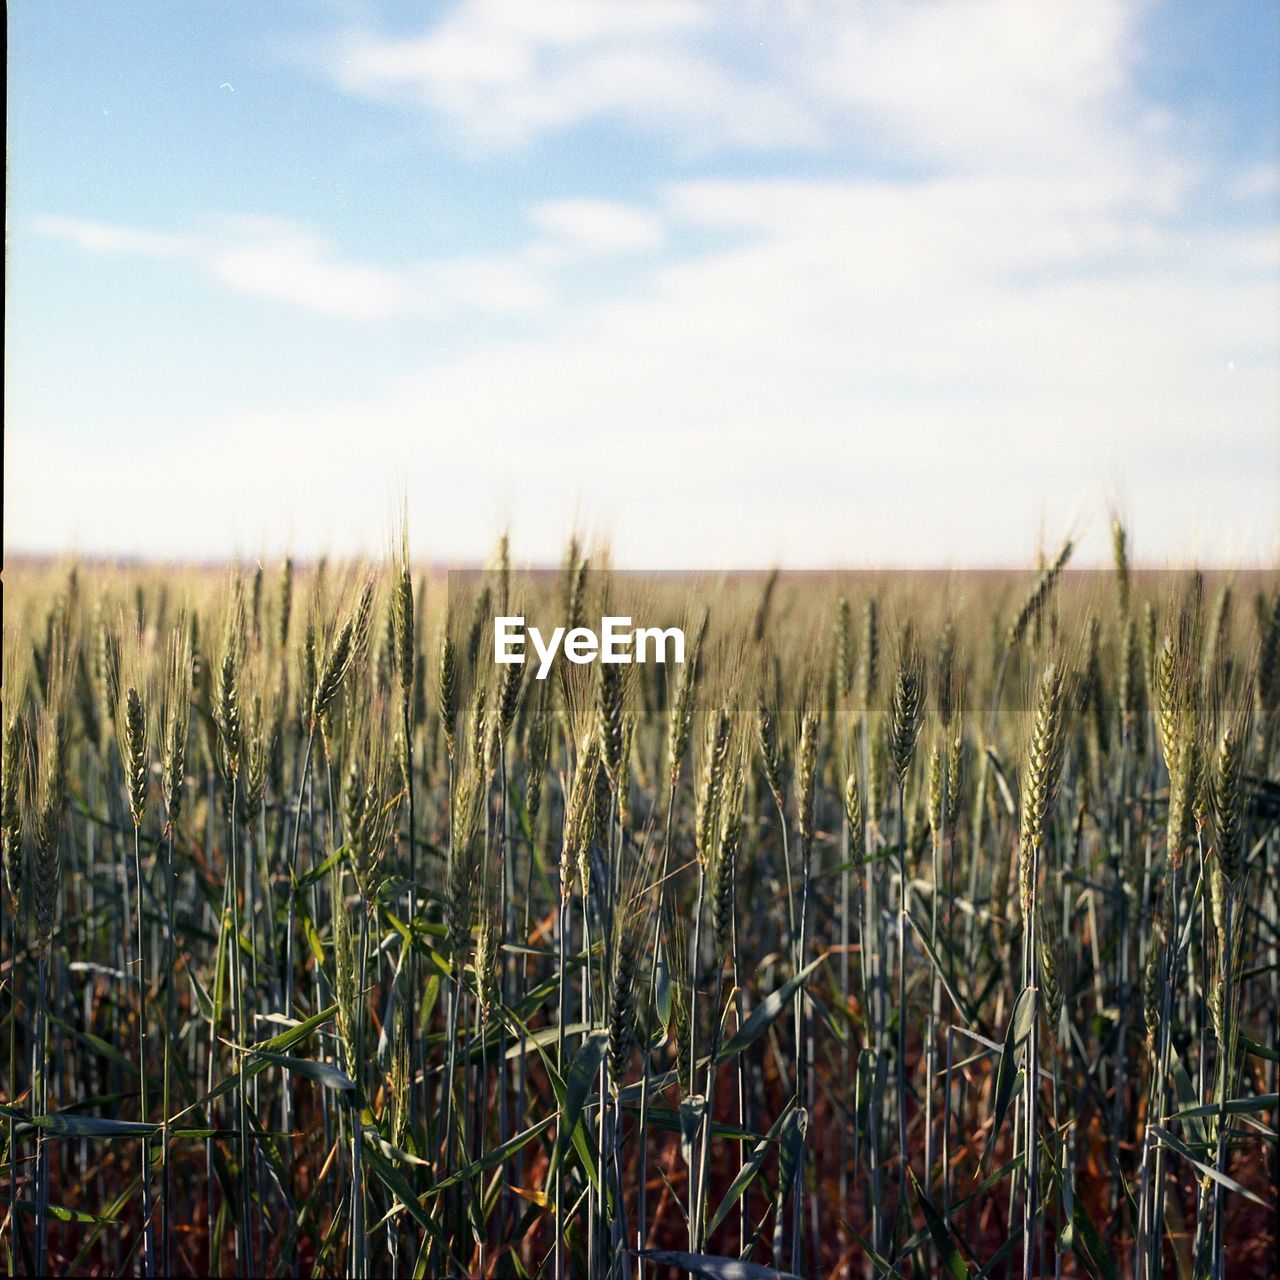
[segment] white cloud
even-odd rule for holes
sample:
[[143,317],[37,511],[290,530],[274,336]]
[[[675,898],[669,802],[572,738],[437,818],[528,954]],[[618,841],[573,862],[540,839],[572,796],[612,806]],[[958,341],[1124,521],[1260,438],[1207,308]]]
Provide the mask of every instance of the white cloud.
[[[1105,500],[1122,497],[1148,557],[1266,562],[1276,556],[1280,509],[1274,258],[1256,262],[1257,245],[1219,230],[1174,234],[1155,212],[1135,210],[1105,187],[1060,190],[1037,177],[941,179],[916,183],[726,180],[673,183],[661,203],[670,224],[733,233],[715,249],[659,262],[634,291],[575,309],[535,341],[488,343],[363,401],[215,418],[201,424],[201,472],[182,487],[183,526],[249,550],[293,545],[379,549],[391,495],[406,487],[424,550],[448,559],[478,555],[491,531],[509,519],[523,554],[551,560],[575,516],[611,529],[620,557],[633,564],[1025,563],[1040,531],[1084,523],[1086,556],[1106,560]],[[142,535],[98,473],[65,509],[109,546]],[[184,455],[178,446],[128,463],[159,478]],[[34,518],[16,494],[16,527]],[[149,505],[146,526],[174,527]]]
[[614,201],[580,199],[563,199],[543,202],[533,208],[530,216],[533,223],[571,247],[591,252],[642,251],[656,248],[663,239],[662,226],[656,218],[636,208]]
[[113,254],[154,258],[187,258],[199,253],[201,246],[199,239],[184,235],[158,232],[146,229],[123,227],[90,219],[49,215],[38,220],[33,230],[40,234],[65,240],[90,253]]
[[421,309],[425,302],[397,273],[365,264],[341,260],[325,238],[297,223],[263,218],[222,219],[212,230],[196,233],[171,233],[63,216],[47,216],[36,220],[33,229],[39,235],[64,240],[93,255],[173,259],[193,267],[235,292],[272,299],[314,311],[359,320],[381,320]]
[[279,301],[312,311],[360,320],[380,320],[416,311],[423,303],[408,282],[392,271],[335,258],[332,246],[321,236],[298,225],[257,222],[232,227],[230,235],[206,242],[195,256],[199,265],[235,291]]
[[173,260],[187,264],[235,293],[274,300],[299,309],[360,322],[449,317],[464,312],[498,315],[528,313],[549,307],[557,293],[557,270],[581,261],[649,249],[661,242],[661,225],[644,212],[614,201],[564,200],[541,203],[530,210],[529,221],[537,233],[513,249],[482,254],[461,253],[388,266],[344,258],[329,238],[297,222],[266,218],[221,218],[209,230],[196,233],[172,233],[64,216],[45,216],[33,225],[35,233],[67,242],[89,254]]
[[[880,0],[860,4],[743,4],[739,0],[621,5],[603,0],[463,0],[418,35],[389,35],[361,27],[347,30],[311,59],[344,92],[423,111],[434,128],[466,145],[518,146],[554,131],[599,121],[699,152],[849,147],[880,157],[905,155],[952,167],[964,162],[995,168],[1060,166],[1071,157],[1094,165],[1123,140],[1113,129],[1115,111],[1135,108],[1127,99],[1131,68],[1140,54],[1136,31],[1147,0],[935,0],[912,4]],[[1156,132],[1158,117],[1149,116],[1144,127]]]
[[883,130],[891,142],[932,160],[984,168],[1062,168],[1065,162],[1084,160],[1093,168],[1120,139],[1112,130],[1115,109],[1124,103],[1135,46],[1134,27],[1145,4],[1108,0],[948,0],[944,3],[898,4],[885,1],[857,8],[834,27],[824,54],[813,62],[812,85],[833,110],[845,110]]
[[[366,399],[228,416],[215,412],[199,423],[200,473],[176,442],[91,472],[69,455],[61,515],[23,489],[9,492],[10,530],[56,545],[78,531],[83,544],[144,551],[151,529],[192,530],[190,552],[283,547],[381,548],[387,515],[376,496],[407,489],[424,550],[445,558],[476,557],[497,525],[510,521],[523,554],[550,561],[574,518],[606,524],[630,564],[1024,563],[1043,528],[1085,524],[1085,555],[1106,562],[1105,502],[1122,500],[1147,558],[1274,561],[1280,552],[1279,237],[1257,204],[1275,194],[1274,166],[1231,172],[1221,159],[1178,149],[1177,114],[1137,98],[1133,77],[1142,4],[1108,0],[984,0],[912,5],[612,4],[482,0],[457,7],[418,37],[348,32],[323,65],[344,91],[409,107],[465,144],[519,145],[587,121],[676,142],[686,162],[656,182],[644,207],[566,193],[528,206],[517,247],[388,267],[350,259],[314,231],[294,224],[225,222],[198,234],[163,234],[60,218],[44,228],[89,250],[186,261],[232,289],[368,321],[538,310],[538,336],[518,343],[488,337]],[[697,177],[690,154],[777,148],[768,179],[744,161]],[[635,254],[625,286],[593,270],[590,294],[575,295],[571,267]],[[145,510],[102,501],[117,477],[158,496]],[[805,176],[798,153],[826,146],[840,162],[829,177]],[[10,449],[34,468],[32,436],[10,428]],[[38,446],[48,468],[60,445],[46,437]],[[891,178],[866,157],[901,161]],[[190,478],[180,489],[162,481],[175,468]]]
[[[425,109],[465,140],[499,146],[517,146],[545,132],[589,121],[607,121],[651,133],[668,134],[704,150],[728,145],[748,149],[817,142],[818,124],[811,111],[785,85],[771,84],[741,70],[713,46],[725,34],[727,7],[655,0],[625,5],[589,0],[477,0],[457,6],[421,35],[394,38],[368,30],[351,30],[325,47],[318,60],[321,71],[343,90],[364,97]],[[738,18],[751,22],[747,9]]]

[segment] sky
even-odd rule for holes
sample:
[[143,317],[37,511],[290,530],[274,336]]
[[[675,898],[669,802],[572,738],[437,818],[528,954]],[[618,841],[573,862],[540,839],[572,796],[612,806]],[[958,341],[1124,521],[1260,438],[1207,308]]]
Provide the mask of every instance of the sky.
[[201,559],[384,552],[405,502],[415,553],[446,563],[476,562],[506,528],[518,561],[554,563],[571,531],[609,541],[616,563],[636,567],[1020,566],[1072,534],[1081,564],[1107,561],[1110,512],[1124,516],[1136,560],[1149,565],[1280,564],[1280,7],[1267,0],[965,0],[961,3],[801,3],[797,0],[474,0],[449,4],[207,0],[10,0],[4,529],[6,551]]

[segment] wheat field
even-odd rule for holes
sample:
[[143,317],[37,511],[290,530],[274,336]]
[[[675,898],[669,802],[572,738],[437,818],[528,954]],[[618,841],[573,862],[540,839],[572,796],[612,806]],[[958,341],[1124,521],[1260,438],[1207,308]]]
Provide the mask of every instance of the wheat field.
[[[521,571],[504,537],[486,570],[449,574],[412,564],[401,538],[383,562],[174,567],[25,562],[8,566],[4,597],[0,1249],[9,1274],[517,1277],[1244,1276],[1269,1274],[1276,1248],[1280,801],[1280,587],[1274,574],[1130,571],[1118,523],[1113,572],[1072,570],[1069,543],[1021,572],[644,575],[612,571],[606,553],[571,543],[561,570]],[[494,663],[493,618],[592,626],[610,612],[684,629],[684,663],[534,667]]]

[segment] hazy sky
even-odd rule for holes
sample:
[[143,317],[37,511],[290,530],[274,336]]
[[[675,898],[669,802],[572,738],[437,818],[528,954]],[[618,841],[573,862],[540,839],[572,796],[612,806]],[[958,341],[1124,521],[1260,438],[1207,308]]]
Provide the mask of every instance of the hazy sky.
[[1137,557],[1148,562],[1280,562],[1280,7],[1272,3],[974,0],[954,4],[501,0],[445,5],[183,0],[10,0],[6,547],[202,557],[386,548],[393,514],[407,495],[416,550],[446,560],[481,558],[504,525],[519,557],[554,560],[571,528],[610,535],[617,559],[632,566],[1024,563],[1068,530],[1083,535],[1083,558],[1105,559],[1108,507],[1125,512]]

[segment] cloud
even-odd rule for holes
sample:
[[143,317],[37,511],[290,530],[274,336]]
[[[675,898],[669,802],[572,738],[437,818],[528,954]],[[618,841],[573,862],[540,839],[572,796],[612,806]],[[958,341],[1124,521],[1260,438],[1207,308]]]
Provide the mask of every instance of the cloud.
[[662,224],[648,213],[615,201],[580,199],[561,199],[538,203],[530,213],[531,221],[545,231],[561,239],[570,247],[589,252],[629,252],[650,250],[659,246],[663,238]]
[[[548,0],[535,6],[516,0],[478,0],[458,5],[422,34],[403,37],[354,28],[327,43],[312,59],[322,73],[343,91],[365,98],[423,109],[464,142],[503,147],[521,146],[544,133],[595,121],[673,137],[702,151],[729,147],[750,150],[818,142],[818,121],[794,92],[738,68],[717,44],[729,27],[730,10],[722,6],[662,0],[623,6],[591,0]],[[761,27],[760,12],[740,11],[749,33]]]
[[[350,30],[327,47],[320,65],[341,91],[406,109],[463,148],[526,146],[586,124],[647,140],[652,186],[639,202],[583,197],[596,178],[522,208],[510,248],[384,265],[352,258],[313,228],[291,223],[220,220],[200,232],[161,233],[61,218],[43,228],[87,251],[184,262],[231,290],[371,323],[518,312],[538,316],[533,334],[518,343],[483,329],[371,396],[199,418],[199,474],[181,441],[91,471],[66,457],[67,497],[58,514],[21,489],[9,492],[11,530],[129,550],[164,528],[170,551],[381,548],[387,519],[375,498],[407,490],[425,551],[446,559],[475,558],[493,529],[509,521],[521,553],[551,562],[574,519],[611,529],[620,558],[633,565],[1024,564],[1040,535],[1084,527],[1083,559],[1107,561],[1105,502],[1122,501],[1145,559],[1273,562],[1280,551],[1280,397],[1274,169],[1187,148],[1176,110],[1143,100],[1134,86],[1145,4],[1105,0],[830,6],[478,2],[456,6],[417,36]],[[144,509],[102,501],[117,478],[158,496]],[[32,433],[10,428],[10,449],[34,467]],[[45,466],[59,464],[56,432],[37,443]],[[628,270],[615,276],[596,268],[627,255]]]
[[186,264],[234,292],[275,300],[321,313],[358,320],[383,320],[422,309],[429,302],[396,272],[342,259],[323,236],[297,223],[265,218],[220,219],[212,230],[195,233],[173,233],[64,216],[46,216],[36,220],[33,229],[37,234],[65,241],[92,255],[170,259]]
[[228,228],[228,234],[205,241],[195,256],[198,265],[236,292],[283,302],[308,310],[360,320],[380,320],[411,313],[428,302],[416,293],[409,282],[393,271],[337,258],[326,238],[297,224],[242,220]]
[[512,250],[484,254],[464,253],[386,266],[345,258],[330,239],[300,222],[268,218],[213,218],[211,229],[192,233],[175,233],[64,216],[44,216],[33,223],[35,233],[66,242],[89,254],[178,261],[233,292],[355,322],[382,322],[416,318],[439,319],[463,312],[493,315],[520,315],[548,308],[557,294],[557,270],[585,260],[649,250],[661,242],[661,227],[653,218],[620,202],[566,199],[532,205],[528,218],[533,233]]
[[[711,248],[658,259],[632,289],[573,307],[532,341],[488,341],[363,399],[209,418],[200,423],[201,471],[182,487],[183,525],[248,550],[301,546],[378,550],[388,505],[343,498],[407,491],[425,551],[449,560],[478,555],[490,530],[510,521],[521,553],[551,561],[575,518],[612,531],[619,558],[632,565],[1023,564],[1039,538],[1083,526],[1085,559],[1107,560],[1105,501],[1122,498],[1147,558],[1271,562],[1278,548],[1275,262],[1255,235],[1169,226],[1159,193],[1144,207],[1126,184],[1079,186],[1026,178],[935,178],[915,182],[731,179],[673,181],[654,204],[667,228],[718,237]],[[65,507],[109,546],[135,536],[98,473]],[[185,445],[128,462],[158,478],[183,463]],[[149,505],[146,523],[172,527]]]
[[188,258],[200,252],[200,240],[189,236],[114,225],[84,218],[49,215],[38,219],[33,229],[39,234],[67,241],[90,253],[161,258]]
[[422,111],[434,129],[466,146],[516,147],[583,124],[601,122],[697,153],[858,149],[875,157],[994,167],[1061,165],[1070,155],[1093,163],[1118,141],[1110,126],[1117,110],[1131,109],[1128,92],[1146,0],[937,0],[919,5],[880,0],[854,5],[770,5],[733,2],[615,4],[605,0],[464,0],[416,35],[389,35],[367,28],[349,28],[310,55],[322,75],[348,94]]
[[1115,113],[1126,108],[1132,65],[1138,53],[1136,26],[1146,4],[1108,0],[949,0],[945,3],[893,4],[886,1],[861,7],[833,27],[823,53],[811,63],[810,85],[831,111],[871,122],[891,144],[953,169],[959,165],[989,169],[1061,168],[1081,161],[1094,168],[1128,139],[1114,132]]

